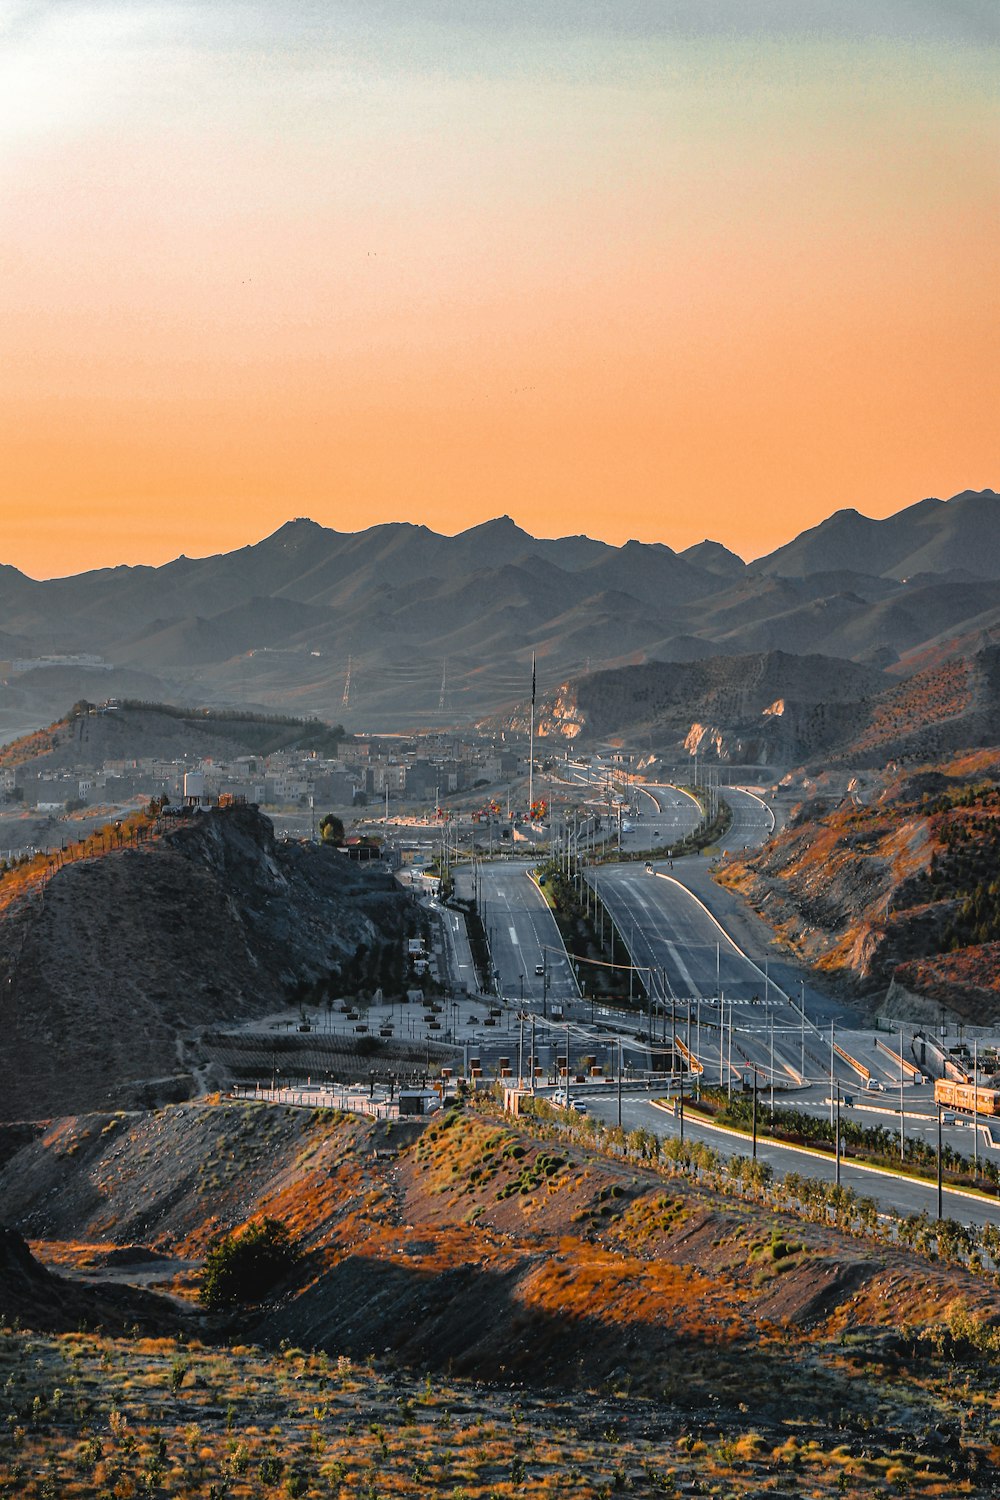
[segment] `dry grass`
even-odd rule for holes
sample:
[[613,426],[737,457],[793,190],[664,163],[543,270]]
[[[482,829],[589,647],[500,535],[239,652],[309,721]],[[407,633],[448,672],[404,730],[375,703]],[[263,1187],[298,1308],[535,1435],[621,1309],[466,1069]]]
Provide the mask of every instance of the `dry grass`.
[[452,1500],[553,1500],[564,1495],[603,1500],[614,1495],[859,1496],[908,1493],[932,1498],[987,1493],[917,1442],[891,1449],[877,1443],[839,1443],[792,1424],[783,1433],[763,1432],[748,1423],[726,1432],[710,1419],[679,1418],[651,1405],[592,1391],[589,1400],[575,1402],[436,1377],[419,1380],[392,1370],[290,1348],[272,1353],[241,1345],[213,1349],[166,1339],[117,1340],[91,1335],[40,1336],[6,1329],[0,1336],[0,1380],[5,1427],[0,1442],[0,1494],[40,1500],[63,1496],[290,1497],[448,1497]]

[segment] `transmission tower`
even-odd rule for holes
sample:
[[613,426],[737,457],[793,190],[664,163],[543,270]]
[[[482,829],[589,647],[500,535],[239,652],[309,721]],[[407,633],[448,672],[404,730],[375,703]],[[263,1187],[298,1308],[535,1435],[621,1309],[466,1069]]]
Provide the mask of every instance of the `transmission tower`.
[[347,670],[342,698],[342,705],[349,708],[350,700],[351,674],[352,670],[352,657],[349,655]]
[[438,708],[439,712],[444,712],[446,705],[447,683],[447,659],[443,663],[442,677],[439,697]]

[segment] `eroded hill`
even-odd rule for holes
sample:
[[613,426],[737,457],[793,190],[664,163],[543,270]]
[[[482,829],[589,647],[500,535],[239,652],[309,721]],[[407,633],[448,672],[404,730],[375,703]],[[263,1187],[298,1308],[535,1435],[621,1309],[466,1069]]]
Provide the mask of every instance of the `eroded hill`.
[[[458,1481],[440,1452],[450,1428],[487,1425],[514,1395],[521,1412],[549,1413],[549,1447],[529,1415],[531,1450],[516,1443],[498,1471],[488,1426],[461,1484],[472,1495],[606,1495],[624,1485],[637,1494],[696,1493],[709,1481],[730,1494],[761,1494],[778,1475],[785,1494],[868,1494],[882,1485],[935,1496],[977,1495],[997,1456],[997,1400],[989,1363],[996,1338],[992,1280],[849,1232],[864,1210],[844,1196],[837,1229],[768,1205],[702,1153],[699,1172],[656,1161],[652,1138],[623,1136],[583,1122],[510,1121],[486,1105],[400,1128],[321,1111],[209,1100],[148,1114],[85,1116],[54,1122],[13,1155],[0,1175],[5,1214],[42,1260],[97,1288],[125,1282],[181,1298],[164,1311],[164,1332],[174,1336],[187,1318],[186,1344],[118,1344],[109,1365],[131,1367],[139,1382],[115,1388],[114,1406],[144,1445],[154,1424],[174,1458],[186,1422],[198,1422],[202,1484],[229,1476],[234,1496],[251,1492],[225,1462],[240,1440],[254,1461],[275,1450],[304,1474],[300,1495],[324,1494],[324,1452],[346,1459],[347,1421],[385,1425],[375,1450],[407,1493],[450,1493]],[[220,1322],[183,1309],[212,1236],[262,1214],[279,1218],[299,1241],[304,1256],[266,1301]],[[46,1396],[24,1447],[41,1472],[72,1473],[73,1406],[53,1411]],[[419,1450],[397,1429],[414,1425],[447,1384],[451,1419],[431,1423]],[[363,1362],[370,1361],[364,1398],[336,1414],[331,1409]],[[302,1383],[312,1417],[274,1399]],[[252,1343],[274,1350],[286,1373],[280,1379]],[[421,1456],[425,1471],[405,1475],[395,1461]],[[219,1392],[244,1388],[229,1416]],[[392,1417],[381,1369],[399,1400]],[[25,1394],[23,1382],[5,1388],[15,1403]],[[102,1465],[120,1450],[97,1444]],[[194,1336],[219,1346],[202,1357]],[[266,1390],[270,1422],[256,1420]]]
[[370,968],[373,988],[401,957],[403,940],[417,920],[415,909],[389,875],[359,867],[335,850],[275,840],[270,822],[253,808],[236,806],[162,821],[161,831],[144,841],[102,849],[60,867],[43,867],[36,879],[8,876],[0,886],[0,1024],[4,1034],[5,1083],[0,1095],[0,1118],[34,1118],[102,1105],[126,1105],[138,1098],[183,1097],[192,1090],[202,1058],[196,1041],[201,1028],[273,1012],[317,982],[334,981],[348,969],[359,984]]
[[[1000,744],[1000,646],[986,646],[967,654],[959,651],[899,681],[876,668],[826,655],[796,655],[781,651],[750,655],[722,655],[686,662],[653,662],[595,673],[565,682],[536,711],[536,732],[544,738],[585,743],[606,741],[653,746],[670,759],[698,754],[734,764],[883,766],[890,758],[936,758],[965,747]],[[502,723],[526,730],[526,710],[520,710]]]
[[816,967],[843,978],[868,995],[883,1014],[938,1021],[944,1012],[961,1023],[990,1024],[1000,1016],[1000,784],[1000,753],[988,749],[908,773],[889,772],[861,797],[855,790],[833,803],[822,795],[822,779],[816,795],[799,805],[785,829],[759,852],[726,862],[719,878],[743,892],[788,945]]

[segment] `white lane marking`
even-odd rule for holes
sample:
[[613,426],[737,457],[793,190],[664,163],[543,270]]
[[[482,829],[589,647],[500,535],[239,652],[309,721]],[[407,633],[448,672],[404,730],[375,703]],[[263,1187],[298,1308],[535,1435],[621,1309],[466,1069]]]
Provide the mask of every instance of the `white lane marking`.
[[[674,877],[656,871],[657,878],[667,881],[688,896],[702,909],[735,952],[740,955],[759,977],[769,984],[770,989],[780,995],[796,1009],[800,1009],[791,998],[781,987],[774,978],[770,978],[765,973],[734,940],[704,902]],[[819,1030],[814,1023],[810,1023],[818,1034]]]
[[692,977],[682,959],[676,945],[671,941],[667,941],[666,945],[668,950],[673,958],[682,979],[688,987],[688,995],[694,995],[700,993],[700,989]]
[[731,790],[737,790],[757,803],[765,810],[770,820],[770,826],[768,832],[773,832],[775,825],[775,819],[773,811],[761,798],[744,787],[735,787]]

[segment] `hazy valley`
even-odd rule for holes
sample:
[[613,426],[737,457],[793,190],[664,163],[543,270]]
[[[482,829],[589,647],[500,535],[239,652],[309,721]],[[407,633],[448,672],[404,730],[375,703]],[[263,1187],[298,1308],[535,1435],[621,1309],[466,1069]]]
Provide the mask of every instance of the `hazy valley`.
[[[921,503],[882,523],[844,511],[750,567],[713,542],[689,549],[531,538],[504,519],[452,538],[398,525],[341,536],[300,520],[241,553],[35,583],[7,568],[0,577],[1,723],[24,730],[0,749],[0,1016],[8,1071],[0,1105],[0,1385],[0,1495],[136,1496],[534,1497],[992,1495],[1000,1453],[996,1292],[1000,1270],[1000,552],[995,494]],[[975,1114],[942,1113],[941,1088],[977,1088]]]

